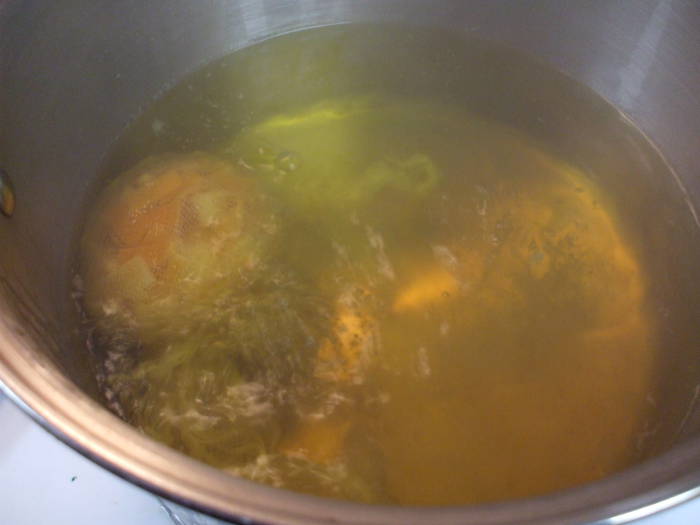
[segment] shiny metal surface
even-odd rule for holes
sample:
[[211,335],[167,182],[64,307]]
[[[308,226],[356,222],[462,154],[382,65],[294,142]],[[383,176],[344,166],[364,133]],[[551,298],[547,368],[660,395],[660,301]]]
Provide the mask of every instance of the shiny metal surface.
[[0,168],[0,210],[5,216],[10,217],[14,212],[16,202],[15,201],[14,189],[8,174]]
[[[19,205],[11,219],[0,217],[0,312],[0,380],[9,395],[56,435],[109,469],[169,499],[221,518],[268,523],[445,524],[623,523],[696,496],[700,485],[700,440],[695,432],[663,456],[597,483],[536,499],[470,507],[408,508],[357,505],[292,494],[234,478],[189,459],[144,437],[100,406],[84,351],[64,331],[67,283],[56,277],[69,274],[67,254],[81,209],[102,156],[127,123],[159,93],[199,66],[265,37],[305,27],[348,22],[396,22],[443,27],[515,47],[533,55],[597,91],[625,113],[660,147],[696,206],[700,203],[700,5],[696,0],[626,0],[563,2],[556,0],[482,0],[425,2],[406,0],[211,0],[39,1],[0,1],[0,164],[12,174]],[[688,314],[700,319],[700,312],[693,303]]]

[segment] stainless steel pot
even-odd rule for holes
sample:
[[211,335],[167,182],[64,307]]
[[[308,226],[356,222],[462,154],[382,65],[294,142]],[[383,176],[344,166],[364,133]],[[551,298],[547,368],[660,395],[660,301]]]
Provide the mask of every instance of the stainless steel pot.
[[[105,151],[132,117],[167,86],[206,63],[260,39],[301,28],[345,22],[394,22],[436,26],[512,46],[539,58],[604,96],[623,111],[658,145],[677,174],[690,203],[700,204],[700,5],[696,0],[622,0],[565,2],[557,0],[450,0],[431,2],[404,0],[126,0],[119,2],[104,0],[50,2],[0,0],[0,165],[14,185],[17,207],[11,218],[0,217],[0,379],[4,390],[42,425],[82,453],[124,477],[164,497],[208,514],[243,523],[439,524],[622,523],[673,505],[700,494],[700,433],[694,408],[685,416],[686,429],[671,449],[650,461],[594,484],[534,499],[470,507],[430,508],[377,507],[323,500],[265,487],[228,476],[147,439],[100,406],[83,347],[71,342],[65,311],[70,244],[83,202]],[[678,380],[679,387],[692,391],[700,375],[692,366]],[[684,298],[688,316],[700,319],[700,308],[692,298]]]

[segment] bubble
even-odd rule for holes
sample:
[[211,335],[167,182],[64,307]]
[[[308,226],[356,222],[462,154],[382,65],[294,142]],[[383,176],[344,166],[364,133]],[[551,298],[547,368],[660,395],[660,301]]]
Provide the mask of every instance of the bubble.
[[295,171],[299,168],[300,164],[300,157],[298,153],[289,151],[283,151],[276,156],[275,163],[275,168],[279,171],[283,173],[291,173]]

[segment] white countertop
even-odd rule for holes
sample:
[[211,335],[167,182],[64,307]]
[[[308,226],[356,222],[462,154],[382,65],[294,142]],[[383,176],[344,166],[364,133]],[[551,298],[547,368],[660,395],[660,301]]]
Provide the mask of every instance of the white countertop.
[[[172,525],[171,521],[154,496],[124,481],[86,459],[56,439],[32,421],[0,393],[0,525]],[[688,525],[700,522],[700,500],[696,500],[650,518],[636,522],[636,525]]]
[[154,496],[130,484],[91,462],[52,436],[22,412],[5,397],[0,397],[0,525],[172,525],[171,521]]

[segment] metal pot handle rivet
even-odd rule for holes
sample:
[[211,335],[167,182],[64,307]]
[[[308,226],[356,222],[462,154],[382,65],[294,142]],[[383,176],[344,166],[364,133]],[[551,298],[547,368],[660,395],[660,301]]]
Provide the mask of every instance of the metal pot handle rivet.
[[14,189],[7,173],[4,169],[0,168],[0,210],[5,216],[10,217],[14,211],[16,202]]

